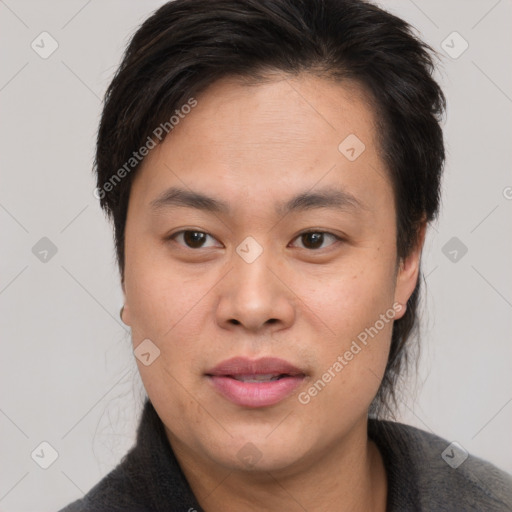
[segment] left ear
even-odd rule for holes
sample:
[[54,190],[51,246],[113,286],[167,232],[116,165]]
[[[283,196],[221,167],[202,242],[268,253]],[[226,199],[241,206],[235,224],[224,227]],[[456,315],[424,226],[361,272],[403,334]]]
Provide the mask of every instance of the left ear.
[[399,269],[397,273],[395,291],[395,302],[400,304],[402,307],[400,311],[396,313],[395,320],[399,319],[405,314],[407,302],[416,287],[420,269],[421,255],[424,243],[427,225],[426,221],[422,221],[418,229],[418,233],[416,243],[414,247],[406,258],[400,261]]

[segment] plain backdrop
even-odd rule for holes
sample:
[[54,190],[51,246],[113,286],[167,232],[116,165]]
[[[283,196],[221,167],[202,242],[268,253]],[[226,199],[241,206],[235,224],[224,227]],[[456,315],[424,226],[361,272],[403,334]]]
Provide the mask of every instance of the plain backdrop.
[[[132,445],[144,394],[130,346],[129,330],[118,320],[122,297],[115,260],[111,230],[93,194],[95,184],[91,168],[102,97],[128,40],[140,23],[163,2],[116,0],[1,0],[0,5],[0,31],[2,62],[0,70],[0,161],[1,165],[0,218],[2,232],[0,290],[1,318],[0,425],[0,511],[54,511],[82,495],[114,467]],[[443,56],[438,76],[447,96],[448,110],[444,125],[447,149],[441,218],[428,232],[423,259],[426,288],[420,365],[405,394],[398,419],[461,444],[468,451],[512,473],[512,285],[512,151],[512,29],[512,1],[489,0],[391,0],[379,4],[410,22],[425,40]],[[40,465],[57,457],[45,470]],[[48,250],[41,262],[41,251]]]

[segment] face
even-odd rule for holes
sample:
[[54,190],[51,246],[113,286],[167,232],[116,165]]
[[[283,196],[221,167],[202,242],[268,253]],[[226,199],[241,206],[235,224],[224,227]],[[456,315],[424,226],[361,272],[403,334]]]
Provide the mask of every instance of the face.
[[249,86],[227,79],[217,82],[197,98],[197,105],[175,126],[171,134],[147,156],[132,185],[125,232],[124,321],[131,326],[135,350],[144,339],[146,356],[136,362],[149,397],[166,428],[168,437],[177,452],[193,454],[194,459],[234,470],[283,470],[306,466],[346,440],[356,428],[364,428],[369,406],[382,380],[389,350],[393,320],[400,318],[417,279],[419,250],[397,266],[394,194],[378,149],[373,112],[357,85],[342,85],[312,76],[294,77],[277,76],[268,82]]

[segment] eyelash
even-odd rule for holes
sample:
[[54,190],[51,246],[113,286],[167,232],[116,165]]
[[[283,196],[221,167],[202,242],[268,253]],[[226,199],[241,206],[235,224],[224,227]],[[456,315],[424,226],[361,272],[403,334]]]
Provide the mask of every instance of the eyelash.
[[[302,232],[292,240],[296,240],[306,235],[311,234],[315,234],[326,235],[334,239],[334,243],[327,246],[330,247],[336,243],[344,241],[341,237],[329,232],[320,230],[307,230]],[[175,239],[180,235],[187,233],[198,233],[206,235],[215,238],[208,233],[199,230],[189,229],[182,230],[166,237],[166,241],[167,240],[177,241]],[[201,247],[197,248],[190,247],[184,244],[179,244],[188,249],[196,251],[201,249],[205,249],[205,247]],[[303,249],[315,252],[320,251],[324,248],[309,249],[305,247]]]

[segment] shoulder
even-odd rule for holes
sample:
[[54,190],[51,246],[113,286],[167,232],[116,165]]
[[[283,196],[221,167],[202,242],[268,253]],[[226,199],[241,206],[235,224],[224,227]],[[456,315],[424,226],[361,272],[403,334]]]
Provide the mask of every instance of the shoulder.
[[88,492],[82,499],[72,502],[59,512],[160,512],[172,510],[180,511],[201,510],[197,501],[189,486],[187,481],[181,470],[174,453],[166,437],[164,426],[149,400],[144,404],[135,444],[118,465]]
[[384,459],[388,473],[394,481],[392,483],[395,487],[406,484],[411,488],[420,510],[471,511],[512,511],[512,476],[488,462],[470,454],[458,443],[448,441],[438,436],[414,427],[395,422],[387,421],[369,420],[369,435],[378,445]]
[[125,460],[109,473],[90,490],[84,497],[69,504],[58,512],[109,512],[137,510],[143,512],[148,505],[138,501],[138,496],[142,497],[144,493],[137,493],[137,482],[132,480],[129,469],[128,462]]

